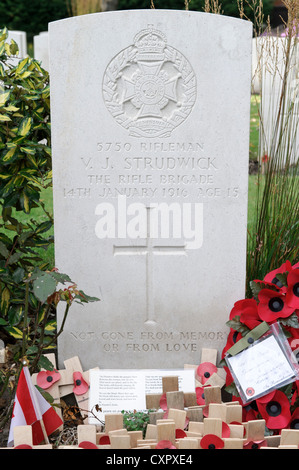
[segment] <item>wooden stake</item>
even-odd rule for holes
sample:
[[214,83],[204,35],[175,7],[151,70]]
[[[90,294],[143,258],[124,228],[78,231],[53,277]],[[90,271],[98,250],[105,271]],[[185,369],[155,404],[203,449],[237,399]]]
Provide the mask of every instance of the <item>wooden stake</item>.
[[168,412],[168,418],[174,420],[176,429],[184,429],[185,427],[187,411],[183,410],[171,408],[170,408]]
[[165,393],[173,391],[179,391],[179,389],[178,376],[165,376],[167,377],[162,377],[162,383],[163,393]]
[[184,410],[184,392],[180,391],[175,391],[173,392],[167,392],[166,394],[167,402],[167,406],[169,409],[172,408]]
[[222,420],[218,418],[204,418],[204,428],[203,435],[212,434],[217,435],[215,436],[221,437],[222,435]]
[[106,414],[105,417],[105,432],[108,433],[111,431],[124,428],[123,427],[123,414],[119,413],[113,413],[109,414]]
[[173,422],[164,422],[166,423],[159,422],[157,425],[157,440],[159,441],[164,440],[168,440],[172,442],[174,445],[175,441],[175,423]]

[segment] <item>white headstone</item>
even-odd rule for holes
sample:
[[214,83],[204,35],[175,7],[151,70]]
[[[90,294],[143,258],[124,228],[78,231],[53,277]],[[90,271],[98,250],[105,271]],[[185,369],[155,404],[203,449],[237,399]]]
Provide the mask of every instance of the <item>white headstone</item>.
[[39,61],[40,61],[42,66],[45,70],[49,70],[49,53],[48,40],[48,36],[49,36],[47,31],[40,33],[33,38],[34,52],[34,58]]
[[153,9],[99,13],[50,23],[50,62],[56,263],[59,270],[70,275],[87,294],[99,297],[102,301],[81,307],[74,303],[58,345],[59,361],[78,354],[84,367],[119,368],[180,368],[186,363],[200,363],[201,348],[212,347],[221,350],[226,342],[228,330],[225,324],[233,304],[245,294],[248,165],[252,31],[250,23],[242,20],[197,12],[157,10]]
[[18,64],[19,60],[25,58],[27,55],[27,36],[26,32],[22,31],[20,31],[8,30],[8,35],[7,42],[10,43],[12,39],[13,40],[17,43],[19,50],[18,55],[15,57],[10,57],[9,62],[12,66],[16,66]]
[[273,158],[277,151],[280,156],[280,160],[284,166],[287,159],[292,165],[298,161],[299,147],[299,131],[298,127],[299,105],[299,47],[298,38],[292,38],[288,63],[288,71],[285,90],[283,87],[287,60],[288,38],[282,37],[270,36],[268,37],[260,38],[261,50],[261,76],[262,80],[261,107],[260,154],[263,158],[265,154],[269,158]]

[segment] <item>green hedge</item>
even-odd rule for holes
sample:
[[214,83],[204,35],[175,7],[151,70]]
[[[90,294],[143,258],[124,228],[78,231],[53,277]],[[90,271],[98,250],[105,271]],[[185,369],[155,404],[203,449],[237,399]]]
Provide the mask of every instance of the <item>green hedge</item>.
[[28,41],[32,41],[33,36],[40,33],[42,31],[48,30],[48,23],[68,16],[66,4],[66,0],[0,0],[0,28],[4,28],[5,26],[10,30],[18,30],[26,32]]

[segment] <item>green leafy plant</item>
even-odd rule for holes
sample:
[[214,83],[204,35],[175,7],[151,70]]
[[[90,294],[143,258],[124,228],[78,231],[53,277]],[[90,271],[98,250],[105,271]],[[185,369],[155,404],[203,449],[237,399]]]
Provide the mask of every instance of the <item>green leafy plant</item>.
[[[22,320],[24,313],[25,285],[24,280],[37,265],[41,269],[47,268],[39,254],[41,249],[46,250],[53,242],[53,237],[48,234],[53,224],[53,218],[46,210],[40,198],[42,189],[51,186],[50,112],[49,79],[48,72],[42,69],[38,62],[28,57],[22,60],[17,61],[18,45],[13,41],[7,42],[7,31],[5,27],[0,33],[0,199],[1,211],[0,228],[0,309],[1,335],[3,340],[18,339],[16,327]],[[36,309],[37,299],[31,294],[29,298],[29,312]],[[35,221],[34,214],[35,207],[43,211],[44,216]],[[27,219],[24,223],[24,213]]]
[[123,410],[122,412],[124,420],[124,427],[129,431],[142,431],[143,433],[143,438],[145,435],[147,426],[149,422],[149,414],[151,410],[144,411],[135,411],[131,412]]
[[[53,217],[46,209],[41,198],[41,192],[52,185],[50,127],[50,108],[49,75],[36,60],[29,57],[21,60],[17,60],[18,46],[14,41],[7,43],[7,31],[5,27],[0,33],[0,204],[1,210],[0,229],[0,338],[4,341],[8,354],[8,362],[0,370],[0,398],[6,391],[12,398],[23,359],[27,362],[32,374],[41,368],[52,369],[43,352],[55,349],[57,337],[62,333],[72,302],[85,303],[98,300],[83,293],[66,274],[60,274],[41,257],[41,251],[49,249],[53,244],[51,232],[53,225]],[[65,301],[65,310],[62,322],[57,331],[56,318],[56,306]],[[0,418],[0,425],[9,418],[9,414],[6,408]],[[8,407],[12,401],[8,398]]]

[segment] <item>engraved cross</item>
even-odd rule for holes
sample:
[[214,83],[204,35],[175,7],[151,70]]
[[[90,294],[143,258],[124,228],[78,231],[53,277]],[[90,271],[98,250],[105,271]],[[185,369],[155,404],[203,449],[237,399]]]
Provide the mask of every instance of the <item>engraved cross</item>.
[[147,206],[147,233],[146,244],[142,245],[113,245],[114,252],[114,256],[123,255],[146,255],[146,319],[145,323],[150,324],[157,323],[154,308],[153,263],[155,255],[165,255],[186,256],[186,245],[155,245],[151,236],[150,235],[150,212],[151,208]]

